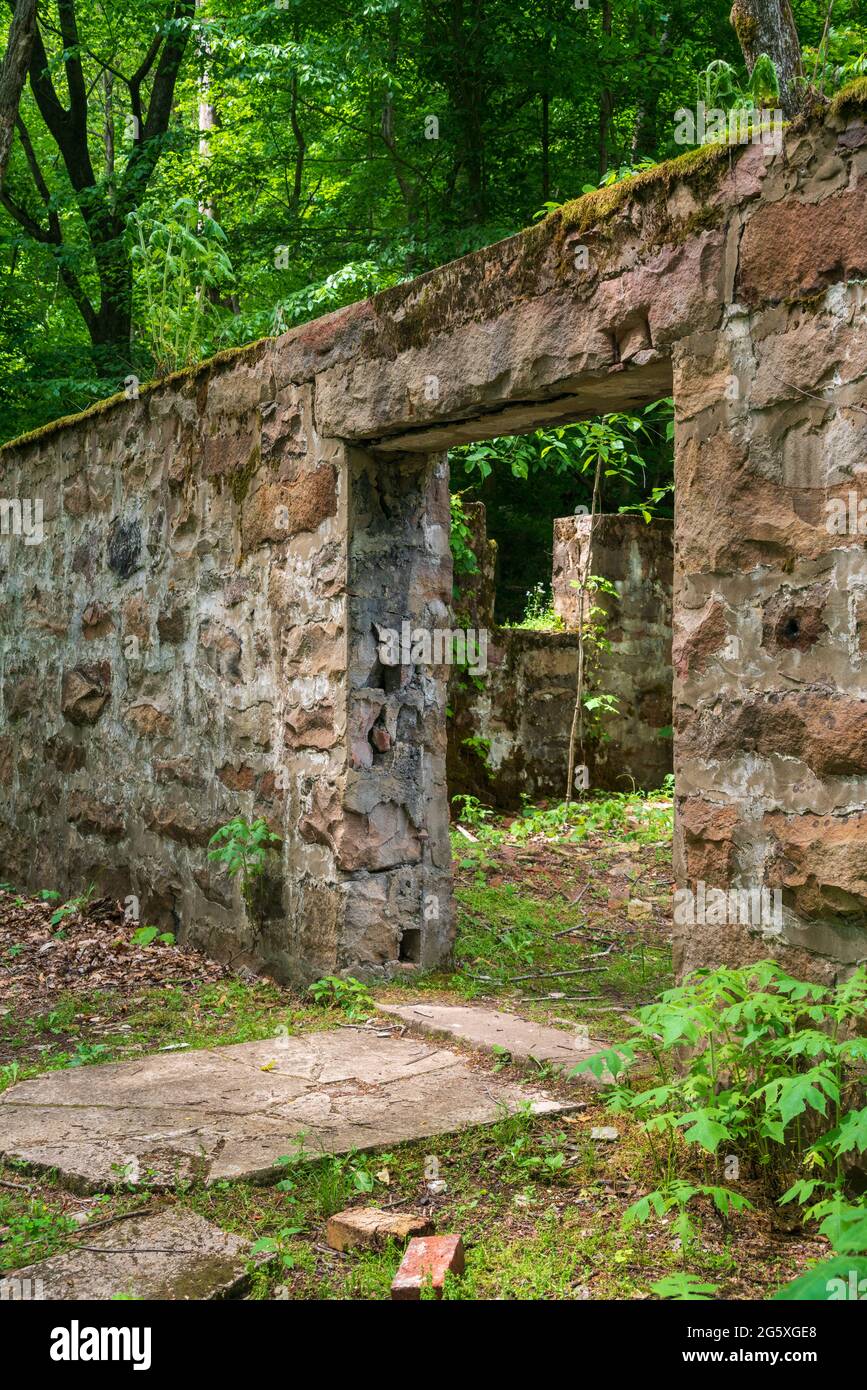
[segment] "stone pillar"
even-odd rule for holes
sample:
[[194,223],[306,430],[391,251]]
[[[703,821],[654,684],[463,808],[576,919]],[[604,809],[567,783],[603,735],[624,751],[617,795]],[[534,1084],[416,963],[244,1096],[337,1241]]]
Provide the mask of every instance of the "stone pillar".
[[449,630],[452,574],[449,540],[448,465],[446,455],[371,455],[356,449],[350,453],[347,761],[340,823],[335,836],[345,910],[337,964],[390,972],[396,965],[435,967],[447,963],[453,935],[446,779],[446,684],[449,667],[413,659],[414,634]]
[[458,595],[454,604],[456,618],[467,627],[493,629],[496,591],[497,542],[487,537],[486,508],[485,503],[463,501],[463,513],[470,533],[467,543],[474,554],[477,568],[474,572],[455,574],[454,582]]
[[697,894],[697,885],[745,891],[738,903],[691,915],[688,897],[675,912],[676,963],[680,971],[773,956],[797,976],[827,979],[867,957],[867,482],[867,297],[862,283],[836,284],[798,304],[794,274],[786,297],[760,283],[762,276],[789,283],[779,260],[786,243],[778,234],[761,245],[764,211],[750,220],[741,247],[740,301],[730,304],[721,332],[685,339],[676,350],[675,758],[677,778],[676,869],[679,885]]
[[[614,595],[597,590],[590,602],[604,612],[604,636],[608,648],[589,652],[588,688],[615,695],[619,712],[602,716],[602,737],[587,744],[591,788],[626,791],[634,784],[644,788],[658,788],[672,768],[671,717],[672,708],[671,633],[673,526],[666,518],[645,522],[641,515],[603,514],[595,517],[589,573],[614,585]],[[555,519],[552,585],[555,611],[570,631],[579,627],[580,593],[574,586],[583,573],[591,527],[589,514]]]

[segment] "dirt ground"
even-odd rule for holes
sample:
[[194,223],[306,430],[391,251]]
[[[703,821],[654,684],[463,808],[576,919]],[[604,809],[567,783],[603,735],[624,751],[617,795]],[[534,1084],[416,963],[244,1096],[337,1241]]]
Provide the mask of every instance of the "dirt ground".
[[[584,1020],[593,1035],[613,1040],[628,1032],[633,1012],[670,983],[670,802],[620,798],[612,810],[577,826],[552,827],[544,809],[521,821],[493,820],[454,831],[458,926],[454,970],[375,989],[361,1006],[321,1008],[310,998],[155,938],[144,945],[118,905],[104,899],[76,904],[57,916],[64,904],[0,889],[0,1088],[43,1071],[131,1058],[161,1048],[195,1048],[323,1027],[375,1025],[375,1001],[423,997],[491,1004],[566,1028]],[[274,1188],[224,1182],[206,1190],[191,1184],[166,1197],[131,1188],[84,1198],[66,1191],[51,1177],[0,1166],[0,1268],[13,1269],[85,1238],[93,1223],[174,1200],[267,1247],[274,1258],[252,1279],[251,1298],[386,1299],[400,1251],[337,1254],[324,1243],[327,1217],[345,1206],[370,1204],[429,1213],[438,1232],[460,1231],[467,1249],[467,1272],[446,1293],[456,1299],[647,1299],[660,1279],[685,1270],[707,1283],[711,1297],[761,1299],[827,1251],[827,1242],[803,1230],[786,1231],[759,1191],[747,1191],[756,1209],[724,1220],[708,1205],[695,1204],[693,1237],[685,1247],[669,1218],[623,1228],[623,1213],[655,1183],[643,1129],[594,1098],[581,1109],[547,1118],[521,1114],[492,1125],[375,1154],[361,1153],[288,1167],[285,1181]],[[513,1073],[517,1078],[575,1098],[574,1090],[538,1065],[475,1053],[473,1066]],[[616,1143],[591,1139],[592,1127],[615,1124]],[[429,1186],[432,1153],[445,1188]],[[701,1172],[685,1151],[683,1173]]]

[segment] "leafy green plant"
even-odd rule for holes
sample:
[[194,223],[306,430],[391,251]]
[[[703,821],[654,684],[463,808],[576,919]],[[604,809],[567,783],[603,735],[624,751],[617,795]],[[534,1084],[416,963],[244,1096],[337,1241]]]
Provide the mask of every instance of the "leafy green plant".
[[478,558],[472,545],[473,533],[466,516],[463,492],[450,493],[450,507],[451,521],[450,540],[453,563],[453,571],[455,576],[479,573]]
[[201,356],[208,323],[218,315],[214,296],[233,282],[233,272],[222,228],[188,196],[176,200],[165,218],[139,211],[130,213],[127,224],[132,262],[137,271],[136,284],[143,301],[143,330],[159,376],[195,362]]
[[685,1271],[675,1271],[650,1286],[652,1292],[656,1293],[662,1299],[682,1301],[709,1301],[716,1292],[718,1286],[702,1281],[696,1276]]
[[35,1015],[32,1020],[32,1026],[37,1033],[57,1035],[74,1030],[78,1006],[74,997],[65,996],[58,1001],[57,1006],[46,1014]]
[[838,1191],[811,1210],[824,1216],[820,1229],[837,1253],[830,1259],[819,1262],[803,1275],[786,1285],[773,1296],[777,1299],[795,1301],[867,1299],[867,1204],[863,1200],[857,1205],[848,1205],[842,1192]]
[[867,75],[867,37],[862,30],[851,27],[839,27],[830,26],[817,47],[804,47],[803,52],[804,67],[811,85],[818,88],[819,92],[831,93],[850,82]]
[[485,805],[476,797],[470,794],[457,794],[451,798],[452,805],[456,807],[456,819],[470,826],[481,827],[491,820],[494,814],[493,810]]
[[736,68],[722,58],[712,62],[697,75],[697,96],[707,109],[716,109],[728,112],[754,110],[778,105],[780,94],[778,77],[772,60],[764,53],[757,57],[751,75],[739,74]]
[[774,1300],[789,1301],[836,1301],[852,1299],[867,1299],[867,1256],[838,1255],[831,1259],[822,1261],[775,1293]]
[[540,834],[557,841],[581,841],[596,833],[610,834],[628,842],[655,843],[671,838],[673,811],[668,795],[661,792],[646,797],[631,793],[597,793],[577,802],[562,802],[541,809],[525,801],[519,816],[514,819],[509,827],[507,838],[520,843]]
[[[310,283],[287,295],[273,310],[268,326],[270,333],[282,333],[294,324],[318,317],[336,308],[365,298],[396,283],[400,279],[400,274],[370,260],[349,261],[321,280]],[[250,336],[249,328],[244,336]]]
[[93,1044],[84,1042],[79,1044],[76,1050],[67,1063],[68,1067],[73,1068],[94,1064],[110,1050],[106,1044]]
[[661,1183],[660,1187],[632,1204],[624,1214],[622,1224],[625,1231],[637,1224],[646,1224],[654,1215],[660,1219],[674,1212],[671,1228],[680,1243],[681,1258],[685,1258],[696,1242],[697,1231],[688,1209],[696,1197],[709,1199],[721,1217],[726,1221],[733,1212],[752,1210],[752,1203],[743,1195],[719,1184],[694,1182],[672,1176]]
[[51,926],[58,927],[69,917],[84,910],[89,902],[95,889],[95,884],[91,884],[85,892],[72,899],[66,901],[52,913],[49,919]]
[[585,184],[581,190],[585,193],[593,192],[598,188],[610,187],[656,166],[656,161],[648,155],[633,163],[625,163],[607,170],[599,180],[597,185]]
[[0,1067],[0,1090],[6,1089],[16,1083],[21,1071],[21,1065],[17,1062],[11,1062]]
[[[606,635],[608,614],[606,609],[593,601],[595,596],[601,592],[615,597],[618,591],[612,582],[600,576],[588,575],[585,580],[570,581],[570,585],[581,593],[581,633],[586,665],[585,682],[598,664],[601,654],[611,649]],[[605,714],[617,714],[619,700],[612,694],[582,683],[580,696],[583,709],[596,718],[588,722],[588,733],[595,738],[601,737],[601,717]]]
[[130,939],[133,945],[146,947],[156,941],[165,945],[173,945],[176,937],[170,932],[160,932],[156,926],[141,926],[134,931]]
[[30,1264],[57,1250],[77,1227],[69,1217],[51,1208],[38,1198],[30,1199],[23,1210],[17,1209],[9,1199],[0,1194],[0,1225],[3,1229],[1,1268],[12,1269]]
[[303,1231],[303,1226],[283,1227],[275,1236],[265,1236],[254,1242],[250,1249],[251,1256],[266,1254],[273,1256],[283,1269],[291,1270],[295,1264],[295,1259],[287,1248],[289,1242]]
[[[352,1150],[342,1155],[326,1155],[318,1159],[306,1149],[306,1131],[296,1136],[293,1151],[276,1160],[288,1175],[277,1184],[278,1190],[286,1194],[290,1204],[295,1205],[301,1196],[315,1207],[321,1216],[327,1216],[340,1209],[354,1196],[374,1191],[377,1180],[371,1161]],[[375,1160],[380,1171],[395,1159],[392,1154],[379,1154]]]
[[268,855],[281,841],[279,836],[271,831],[264,818],[259,818],[250,824],[244,817],[237,817],[218,829],[208,843],[216,847],[208,850],[208,859],[225,864],[230,875],[239,878],[242,890],[246,892],[253,881],[264,873]]
[[483,766],[486,772],[490,773],[491,769],[489,758],[491,747],[491,740],[483,736],[475,735],[461,739],[461,746],[467,748],[476,754]]
[[[867,972],[863,967],[833,988],[793,979],[771,960],[745,967],[692,974],[657,1002],[637,1010],[638,1025],[630,1039],[581,1062],[575,1070],[614,1077],[608,1103],[615,1112],[629,1112],[643,1121],[659,1186],[626,1211],[626,1224],[677,1208],[680,1215],[696,1195],[709,1196],[724,1217],[747,1204],[741,1194],[717,1183],[686,1183],[676,1175],[683,1142],[694,1147],[707,1167],[720,1151],[737,1159],[739,1173],[750,1172],[779,1204],[799,1203],[804,1220],[819,1219],[820,1229],[840,1251],[867,1248],[867,1204],[848,1200],[845,1164],[851,1155],[867,1151],[867,1109],[848,1108],[860,1094],[867,1057],[867,1040],[852,1031],[867,1011]],[[650,1069],[652,1085],[627,1084],[628,1073]]]
[[524,615],[520,622],[503,625],[520,630],[543,631],[562,631],[564,627],[562,620],[555,612],[551,584],[540,581],[527,592]]
[[648,404],[640,414],[629,412],[611,412],[599,418],[539,430],[524,436],[501,436],[450,450],[450,456],[461,463],[467,475],[480,483],[485,481],[496,468],[508,468],[514,478],[526,480],[537,474],[548,472],[563,476],[586,474],[601,456],[608,476],[617,476],[634,483],[644,476],[645,467],[641,451],[643,445],[654,441],[658,433],[664,429],[666,440],[673,436],[673,405],[671,397]]
[[332,975],[324,977],[310,985],[308,990],[317,1005],[329,1009],[338,1008],[351,1020],[365,1016],[372,1007],[372,1001],[367,987],[360,981],[352,977],[344,978]]

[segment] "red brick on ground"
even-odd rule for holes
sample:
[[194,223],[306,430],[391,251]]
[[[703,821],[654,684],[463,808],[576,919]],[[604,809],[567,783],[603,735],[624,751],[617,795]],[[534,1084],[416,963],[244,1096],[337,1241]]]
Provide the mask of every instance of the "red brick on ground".
[[465,1265],[462,1238],[455,1235],[414,1238],[411,1240],[391,1286],[391,1300],[420,1300],[422,1286],[429,1280],[437,1297],[441,1297],[446,1273],[462,1275]]

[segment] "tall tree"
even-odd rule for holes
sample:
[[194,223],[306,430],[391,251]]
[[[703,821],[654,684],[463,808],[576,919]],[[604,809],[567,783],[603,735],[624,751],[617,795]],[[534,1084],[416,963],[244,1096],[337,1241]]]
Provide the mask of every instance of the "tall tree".
[[742,50],[748,73],[752,74],[757,58],[764,53],[773,61],[779,82],[781,110],[788,119],[797,114],[803,99],[800,83],[803,73],[800,43],[789,0],[735,0],[730,17]]
[[36,0],[16,0],[6,48],[0,68],[0,187],[5,176],[19,109],[20,98],[30,64],[36,28]]
[[[130,257],[124,234],[127,216],[141,203],[167,140],[176,83],[190,36],[195,0],[171,0],[136,67],[127,75],[115,69],[115,58],[97,56],[105,36],[81,37],[76,0],[57,0],[57,29],[40,17],[34,32],[29,64],[30,88],[40,116],[60,156],[87,239],[99,293],[94,297],[87,282],[93,273],[88,265],[83,274],[77,270],[58,208],[64,204],[66,188],[47,176],[25,122],[19,117],[18,130],[30,177],[30,192],[13,197],[7,188],[0,190],[0,203],[29,236],[55,253],[59,274],[87,326],[97,363],[101,370],[114,371],[128,360],[132,320],[132,274]],[[110,171],[94,166],[89,124],[96,114],[96,105],[87,99],[94,82],[109,73],[126,88],[128,97],[129,153],[121,168],[115,160]],[[64,73],[66,105],[55,85],[54,74],[61,66]],[[140,13],[144,27],[149,6]]]

